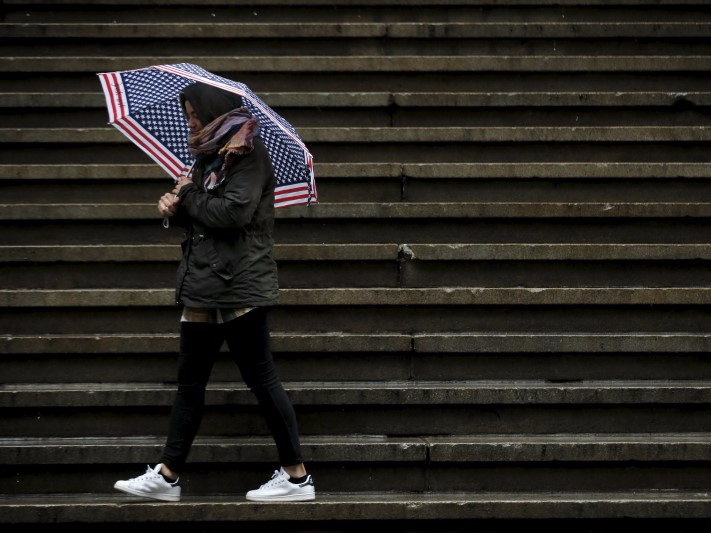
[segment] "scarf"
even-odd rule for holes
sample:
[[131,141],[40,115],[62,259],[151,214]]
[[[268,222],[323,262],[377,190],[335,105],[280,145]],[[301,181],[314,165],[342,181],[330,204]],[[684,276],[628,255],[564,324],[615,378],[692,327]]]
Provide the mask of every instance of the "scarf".
[[247,108],[242,107],[231,111],[217,118],[205,126],[195,134],[188,134],[188,151],[197,160],[213,154],[218,155],[205,170],[204,188],[208,190],[214,188],[224,180],[226,172],[236,156],[247,154],[253,150],[253,139],[259,132],[259,124]]

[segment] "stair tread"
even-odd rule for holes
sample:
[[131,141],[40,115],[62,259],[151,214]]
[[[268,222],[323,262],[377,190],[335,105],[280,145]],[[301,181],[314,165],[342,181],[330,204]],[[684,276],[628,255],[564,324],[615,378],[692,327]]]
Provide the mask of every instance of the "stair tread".
[[[605,218],[643,218],[698,217],[705,218],[711,216],[711,203],[683,201],[673,202],[632,202],[611,201],[607,202],[438,202],[328,203],[324,202],[309,206],[286,207],[276,212],[276,220],[301,219],[416,219],[541,218],[563,217],[568,218],[584,217]],[[133,203],[107,202],[103,203],[20,203],[0,204],[0,220],[160,220],[154,203]]]
[[[541,352],[552,353],[708,353],[711,349],[711,332],[614,332],[608,333],[586,332],[482,332],[356,333],[334,332],[292,332],[272,331],[273,349],[278,352],[310,353],[314,352],[407,353],[535,353]],[[41,355],[50,354],[72,354],[133,353],[150,354],[177,353],[178,333],[119,333],[63,334],[56,333],[14,334],[0,334],[0,350],[7,354]]]
[[[514,6],[518,7],[530,5],[552,7],[566,6],[570,7],[581,6],[600,6],[607,10],[613,7],[637,7],[641,5],[646,7],[650,0],[616,0],[614,6],[610,6],[609,0],[504,0],[497,3],[506,6]],[[277,6],[283,9],[288,6],[299,7],[318,7],[327,6],[329,11],[334,7],[349,7],[353,6],[353,0],[329,0],[325,2],[318,0],[252,0],[252,4],[256,6]],[[78,6],[101,4],[105,5],[132,6],[136,5],[136,0],[72,0],[70,4]],[[450,9],[459,7],[486,6],[491,5],[491,0],[447,0],[444,4]],[[403,8],[403,0],[379,0],[375,1],[361,0],[361,5],[372,8],[377,11],[378,8],[389,7]],[[442,7],[442,0],[408,0],[406,5],[418,7]],[[706,0],[666,0],[661,4],[674,5],[678,4],[687,5],[705,5]],[[27,4],[34,4],[36,0],[6,0],[7,5],[21,5],[23,14],[28,9]],[[152,4],[163,7],[172,8],[176,5],[176,0],[151,0]],[[214,6],[227,5],[232,5],[229,0],[212,0]]]
[[[463,243],[367,244],[363,243],[343,244],[336,246],[317,243],[291,244],[277,244],[273,247],[276,261],[304,260],[317,261],[342,261],[407,260],[426,261],[467,260],[473,261],[522,260],[554,261],[561,260],[654,260],[711,259],[711,244],[701,243],[556,243],[489,243],[485,244]],[[180,258],[180,249],[178,244],[129,244],[107,245],[86,244],[28,245],[0,245],[0,260],[7,262],[30,262],[45,263],[62,261],[77,262],[112,261],[160,261],[173,263]]]
[[[299,127],[300,138],[307,143],[348,143],[363,144],[386,143],[420,143],[443,142],[457,143],[474,142],[484,143],[499,142],[588,142],[592,143],[631,142],[653,143],[658,142],[706,142],[711,140],[711,129],[705,125],[664,126],[660,125],[572,126],[476,126],[428,127],[351,127],[342,125],[338,127]],[[0,128],[0,142],[27,143],[41,143],[94,144],[101,143],[132,144],[131,140],[112,127],[45,128],[32,127],[28,128]]]
[[[385,163],[381,162],[365,163],[315,163],[315,173],[318,178],[399,178],[403,176],[409,179],[480,179],[501,178],[513,180],[520,179],[554,179],[599,178],[648,180],[682,178],[708,178],[711,167],[709,162],[610,162],[540,162],[485,163],[479,162],[457,163]],[[24,165],[0,164],[0,180],[83,180],[90,179],[113,180],[149,180],[170,183],[166,173],[157,165],[127,164],[32,164]]]
[[110,39],[175,38],[192,39],[249,38],[386,38],[390,39],[413,38],[441,39],[480,38],[607,38],[676,37],[682,34],[686,37],[704,37],[708,35],[711,23],[700,21],[669,21],[662,25],[657,22],[605,21],[540,21],[533,24],[518,21],[494,22],[399,22],[310,22],[149,22],[142,24],[138,33],[135,24],[115,22],[77,23],[71,22],[49,23],[8,23],[0,25],[0,36],[8,38],[30,38],[55,39],[76,37]]
[[[309,93],[303,92],[261,92],[259,97],[273,107],[315,107],[319,108],[344,107],[357,109],[394,105],[405,107],[464,107],[495,106],[508,107],[525,105],[546,107],[651,106],[668,106],[683,101],[698,105],[708,105],[711,101],[711,91],[663,91],[635,90],[619,91],[580,91],[555,92],[525,91],[508,92],[486,91],[431,92],[354,92],[342,91]],[[0,107],[52,108],[75,107],[105,109],[106,104],[104,95],[100,92],[8,92],[0,94]]]
[[[430,464],[512,462],[541,463],[557,461],[607,463],[670,461],[680,465],[690,461],[705,461],[711,449],[711,434],[700,432],[655,433],[500,434],[391,437],[384,435],[303,435],[300,440],[303,452],[311,463],[417,463]],[[134,463],[157,453],[164,447],[165,436],[11,438],[0,438],[0,458],[4,464],[21,465],[93,465],[97,463],[116,464]],[[198,436],[193,445],[191,457],[195,463],[254,463],[273,460],[274,441],[269,437],[239,436]]]
[[[292,391],[323,390],[348,390],[353,391],[372,390],[381,392],[386,391],[418,391],[497,390],[524,389],[539,390],[599,390],[603,389],[620,390],[653,390],[674,389],[705,390],[711,388],[711,381],[702,379],[696,380],[579,380],[565,381],[502,379],[496,380],[390,380],[384,381],[317,381],[283,382],[284,387]],[[150,391],[173,391],[176,386],[172,383],[103,382],[83,382],[81,383],[6,383],[0,384],[0,393],[13,393],[25,391],[34,393],[43,392],[51,393],[66,392],[77,392],[93,395],[100,391],[109,392],[118,391],[126,393]],[[238,390],[249,391],[243,382],[223,381],[211,381],[207,387],[208,391],[226,390],[230,391]]]
[[[431,381],[396,381],[339,382],[335,381],[309,382],[283,382],[284,387],[296,405],[371,405],[390,406],[421,405],[588,405],[651,404],[655,405],[706,404],[711,400],[711,380],[613,380],[573,381],[511,380]],[[0,404],[5,407],[73,406],[78,407],[104,406],[125,407],[148,405],[171,405],[176,385],[169,383],[133,383],[64,383],[60,384],[34,383],[4,384],[0,386]],[[242,382],[211,382],[207,388],[207,403],[213,405],[234,404],[249,405],[256,404],[253,395]]]
[[209,515],[211,522],[282,520],[337,520],[432,519],[445,520],[495,518],[680,518],[711,518],[711,497],[707,492],[691,491],[639,491],[612,492],[544,492],[406,493],[382,492],[338,493],[318,492],[316,501],[274,505],[244,501],[242,496],[224,495],[184,494],[180,503],[142,501],[143,505],[136,505],[137,498],[121,494],[52,494],[0,495],[0,507],[3,511],[3,522],[31,523],[92,522],[199,522]]
[[[493,445],[530,444],[578,444],[606,446],[623,444],[660,445],[696,443],[711,446],[711,432],[618,433],[518,434],[486,434],[400,437],[385,435],[304,435],[301,439],[302,444],[309,446],[336,446],[340,445],[363,446],[388,446],[436,444],[489,444]],[[164,445],[165,436],[84,437],[0,437],[0,448],[57,447],[123,447],[149,445]],[[273,445],[273,438],[266,436],[232,436],[228,437],[203,435],[198,435],[194,446],[254,446]]]
[[[327,305],[332,306],[431,306],[498,305],[521,306],[540,305],[706,305],[711,302],[711,287],[701,286],[669,287],[443,287],[419,288],[336,288],[280,289],[279,306]],[[81,289],[0,289],[0,305],[10,308],[27,307],[113,307],[128,306],[175,307],[175,288],[157,288],[135,289],[128,288],[108,289],[85,288]]]
[[182,56],[178,57],[162,56],[107,57],[95,56],[26,56],[6,57],[4,63],[0,63],[0,72],[32,72],[91,73],[133,69],[149,64],[173,64],[183,62],[202,65],[207,70],[218,73],[227,71],[321,73],[348,72],[382,72],[386,73],[405,72],[551,72],[567,71],[572,72],[651,72],[708,71],[711,67],[711,57],[700,55],[566,55],[459,55],[339,56]]

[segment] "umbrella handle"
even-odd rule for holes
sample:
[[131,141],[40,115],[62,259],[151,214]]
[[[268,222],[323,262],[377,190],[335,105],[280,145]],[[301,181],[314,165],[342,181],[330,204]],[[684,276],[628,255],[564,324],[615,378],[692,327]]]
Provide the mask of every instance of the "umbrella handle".
[[[169,216],[165,216],[163,219],[163,220],[162,224],[164,228],[168,229],[170,225],[169,218]],[[178,195],[177,194],[173,194],[174,199],[178,199]]]

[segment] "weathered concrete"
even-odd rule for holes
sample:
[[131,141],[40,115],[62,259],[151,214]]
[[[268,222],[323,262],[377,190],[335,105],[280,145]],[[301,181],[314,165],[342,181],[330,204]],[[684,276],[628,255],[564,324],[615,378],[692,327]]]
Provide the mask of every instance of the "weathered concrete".
[[[36,165],[0,165],[0,180],[79,180],[90,179],[113,180],[142,180],[147,179],[159,181],[163,183],[172,183],[167,178],[167,174],[158,165],[132,164],[84,164],[70,165],[38,164]],[[387,178],[400,177],[402,172],[402,165],[397,163],[314,163],[315,173],[319,178]],[[693,170],[698,165],[690,164],[687,166]]]
[[[505,288],[437,287],[431,288],[383,289],[377,288],[281,289],[279,299],[280,306],[430,306],[509,305],[521,306],[532,305],[706,305],[711,304],[711,287],[676,287],[668,288],[630,287],[616,288],[563,287]],[[31,289],[0,290],[0,304],[4,307],[102,307],[147,306],[151,307],[174,306],[174,288],[159,289],[73,289],[59,290]]]
[[[0,353],[56,353],[60,354],[75,353],[175,353],[178,341],[178,333],[164,334],[48,335],[26,336],[0,335]],[[320,333],[289,334],[276,331],[272,335],[272,347],[275,351],[289,352],[411,352],[412,336],[405,334],[372,333],[374,334]]]
[[[148,262],[160,261],[174,263],[182,256],[178,245],[154,244],[139,245],[131,244],[129,245],[61,245],[47,246],[35,245],[12,247],[14,246],[0,246],[0,260],[4,262],[100,262],[104,261],[113,262],[129,261]],[[279,261],[349,261],[398,260],[398,244],[345,244],[338,246],[314,244],[277,244],[274,248],[275,259]],[[700,244],[695,255],[703,255],[704,249]],[[693,246],[689,246],[689,252],[693,253]]]
[[597,434],[555,435],[536,435],[514,436],[508,439],[501,436],[426,437],[430,462],[454,462],[495,461],[503,459],[505,454],[507,461],[652,461],[705,460],[711,443],[711,436],[703,433],[695,434],[659,434],[652,435],[638,434],[619,435]]
[[[705,179],[711,176],[711,163],[705,162],[622,163],[618,162],[560,163],[436,163],[432,164],[364,163],[318,163],[314,164],[316,179],[383,178],[424,179],[449,179],[476,180],[497,178],[502,179],[548,179],[573,180],[577,178],[592,179],[601,178],[646,180],[684,178],[696,178]],[[148,179],[168,183],[165,172],[156,165],[127,164],[109,165],[96,164],[78,165],[40,165],[0,165],[0,180],[83,180],[87,179],[124,180]]]
[[11,39],[25,38],[46,39],[79,38],[106,39],[205,39],[261,38],[266,39],[303,38],[378,38],[401,39],[425,38],[429,39],[502,38],[510,39],[537,38],[597,38],[601,39],[667,37],[677,38],[680,34],[688,38],[708,36],[711,31],[711,24],[702,22],[671,22],[664,24],[640,22],[539,22],[535,24],[510,22],[506,23],[481,22],[417,23],[365,23],[359,22],[326,24],[318,23],[212,23],[182,23],[110,24],[0,24],[0,37]]
[[[711,213],[711,204],[702,202],[653,202],[649,203],[609,202],[600,203],[586,202],[565,202],[537,203],[533,202],[443,203],[384,203],[380,204],[362,203],[316,203],[311,206],[298,206],[280,209],[275,213],[278,220],[295,219],[434,219],[525,218],[579,218],[583,217],[608,218],[670,218],[709,217]],[[161,220],[154,203],[136,204],[103,203],[99,204],[24,204],[0,204],[0,220],[6,221],[57,220]]]
[[457,179],[482,179],[501,178],[514,179],[519,178],[526,179],[537,178],[541,179],[610,178],[642,179],[675,178],[708,178],[711,174],[711,163],[689,163],[668,162],[662,163],[644,162],[634,163],[612,162],[590,162],[540,163],[536,162],[520,163],[502,163],[405,164],[403,170],[404,177],[412,179],[436,179],[440,178]]
[[576,260],[594,261],[605,260],[622,260],[711,259],[711,245],[697,244],[666,244],[662,245],[652,244],[533,244],[514,243],[510,244],[420,244],[406,245],[408,253],[402,260],[419,261],[487,261],[510,260],[522,261],[531,260],[543,261]]
[[245,502],[232,496],[190,496],[182,503],[144,502],[138,503],[135,497],[116,495],[71,495],[46,497],[33,495],[0,497],[0,506],[4,523],[27,524],[60,523],[152,523],[158,521],[171,524],[185,522],[199,523],[209,517],[212,522],[351,520],[413,520],[436,520],[446,526],[448,520],[506,518],[510,519],[677,518],[711,518],[709,494],[691,491],[665,493],[657,491],[631,491],[627,492],[559,493],[540,493],[522,492],[515,494],[477,493],[437,493],[423,494],[359,493],[323,494],[314,502],[267,504]]
[[[344,352],[414,352],[430,354],[454,353],[469,354],[516,353],[587,353],[592,354],[613,353],[665,353],[711,353],[711,333],[588,333],[567,334],[563,333],[433,333],[393,334],[381,333],[367,334],[314,332],[301,334],[292,334],[276,331],[272,335],[272,346],[276,352],[305,353]],[[178,333],[137,334],[76,334],[0,335],[0,352],[8,354],[66,354],[137,353],[142,354],[177,353]]]
[[274,57],[269,56],[247,57],[221,57],[217,56],[171,57],[144,56],[138,57],[64,57],[60,58],[32,57],[5,57],[0,65],[0,72],[36,72],[55,73],[60,72],[91,73],[133,69],[155,64],[189,63],[198,64],[207,70],[219,74],[232,71],[267,72],[332,72],[556,72],[560,71],[577,72],[649,72],[708,71],[711,67],[711,58],[702,56],[545,56],[453,56],[401,56],[397,57],[371,56],[338,57],[320,56]]
[[[704,126],[630,126],[597,127],[466,127],[412,128],[402,127],[380,128],[300,128],[299,133],[304,142],[333,143],[406,143],[461,142],[481,143],[488,142],[708,142],[711,138],[711,129]],[[113,128],[26,128],[18,129],[0,128],[0,142],[45,143],[69,142],[82,144],[89,143],[110,143],[131,144],[130,140]]]
[[[604,462],[638,461],[702,461],[707,459],[711,446],[711,437],[708,433],[610,434],[580,434],[571,435],[479,435],[408,438],[379,435],[303,437],[302,450],[314,463],[335,462],[349,463],[368,462],[387,462],[456,463],[525,461],[534,463],[556,461]],[[9,465],[55,464],[84,465],[99,462],[107,465],[140,462],[142,457],[159,454],[164,444],[163,437],[131,437],[125,438],[92,438],[0,439],[0,462]],[[267,462],[273,458],[273,440],[268,437],[206,437],[196,439],[191,456],[192,462]]]
[[[494,405],[579,405],[581,409],[587,404],[619,405],[650,404],[708,404],[711,400],[711,385],[704,381],[695,381],[672,383],[652,380],[632,381],[599,381],[568,383],[553,383],[542,381],[450,381],[439,382],[322,382],[284,383],[285,388],[295,404],[299,406],[331,406],[335,405],[355,407],[362,405],[392,406],[423,405],[429,406]],[[9,408],[74,407],[78,408],[101,407],[113,408],[132,407],[171,406],[176,385],[137,383],[78,383],[74,384],[27,384],[5,385],[0,389],[0,407]],[[257,405],[253,395],[242,382],[234,383],[216,383],[208,385],[206,403],[212,406],[237,405],[242,406]]]
[[[359,108],[383,107],[393,105],[401,107],[484,107],[488,106],[507,107],[527,106],[540,107],[556,106],[573,107],[622,107],[645,106],[669,106],[684,103],[701,106],[711,105],[711,92],[691,91],[649,92],[634,92],[628,91],[606,92],[595,91],[585,92],[533,92],[337,92],[333,93],[317,92],[310,93],[302,92],[260,92],[261,99],[273,107],[352,108],[357,113]],[[0,107],[13,108],[19,107],[34,108],[88,108],[105,109],[105,98],[100,92],[82,93],[71,92],[21,93],[0,93]]]
[[666,353],[687,352],[704,353],[711,351],[711,336],[685,333],[651,334],[643,333],[597,334],[591,333],[579,334],[512,333],[499,335],[493,334],[462,333],[462,334],[415,334],[413,346],[416,352],[433,353],[541,353],[647,353],[662,352]]
[[[80,464],[103,463],[107,466],[113,464],[140,462],[142,457],[159,454],[164,444],[164,437],[132,437],[126,438],[60,438],[38,439],[0,439],[0,461],[5,465],[58,464]],[[363,462],[426,462],[429,445],[424,439],[416,438],[389,437],[382,435],[360,435],[356,436],[305,436],[301,441],[303,453],[314,461],[354,463]],[[191,461],[196,463],[255,462],[267,462],[273,460],[274,441],[269,437],[215,437],[205,436],[197,439],[191,454]],[[670,437],[662,437],[657,441],[660,448],[673,444]],[[693,445],[693,440],[689,446],[690,452]]]

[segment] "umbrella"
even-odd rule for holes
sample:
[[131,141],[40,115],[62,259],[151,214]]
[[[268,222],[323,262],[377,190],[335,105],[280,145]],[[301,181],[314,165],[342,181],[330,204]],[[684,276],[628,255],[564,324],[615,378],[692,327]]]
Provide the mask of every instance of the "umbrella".
[[179,92],[191,83],[202,82],[235,93],[242,97],[243,103],[259,121],[262,139],[270,155],[276,175],[275,207],[312,203],[317,200],[312,156],[292,125],[268,106],[244,84],[215,75],[194,64],[181,63],[168,65],[158,65],[132,70],[98,73],[105,97],[109,115],[109,122],[131,140],[176,180],[188,174],[194,162],[193,157],[187,151],[188,126],[179,101]]

